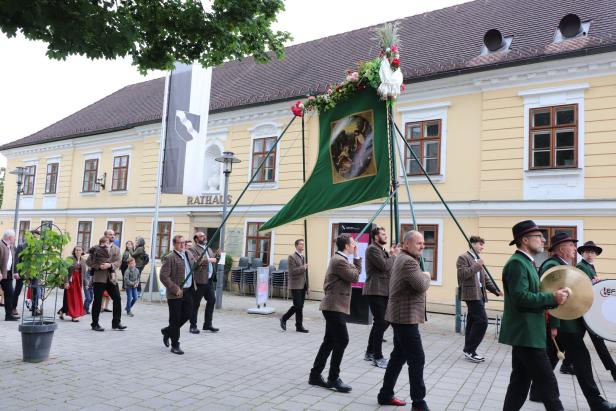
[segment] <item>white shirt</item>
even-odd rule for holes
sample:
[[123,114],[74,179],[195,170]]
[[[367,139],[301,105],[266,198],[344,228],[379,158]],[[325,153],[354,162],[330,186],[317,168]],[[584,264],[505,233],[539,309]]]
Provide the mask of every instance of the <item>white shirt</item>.
[[[190,263],[185,253],[185,252],[180,253],[175,250],[174,251],[183,259],[185,267],[185,279],[186,279],[191,270]],[[189,280],[184,283],[183,288],[187,288],[191,287],[192,283],[192,278],[191,276]]]
[[197,244],[198,246],[204,250],[205,254],[205,255],[208,259],[208,278],[209,280],[212,276],[213,272],[213,267],[210,261],[209,260],[209,252],[208,254],[205,248],[205,245]]
[[525,255],[530,259],[533,264],[535,264],[535,261],[533,257],[524,251],[518,248],[517,250],[524,254]]
[[7,247],[9,251],[7,262],[6,270],[8,274],[8,271],[12,271],[13,257],[12,258],[11,246],[8,244],[3,240],[2,240]]
[[[477,272],[476,271],[477,280],[481,288],[483,287],[483,285],[481,281],[481,270]],[[469,251],[468,252],[473,258],[476,263],[479,260],[474,254]]]

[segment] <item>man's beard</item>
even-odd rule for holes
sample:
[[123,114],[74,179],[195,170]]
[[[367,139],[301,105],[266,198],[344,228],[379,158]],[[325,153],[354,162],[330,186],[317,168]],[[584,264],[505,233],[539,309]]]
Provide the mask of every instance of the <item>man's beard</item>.
[[379,239],[378,241],[377,239],[378,244],[380,244],[382,246],[387,244],[387,240],[383,240]]

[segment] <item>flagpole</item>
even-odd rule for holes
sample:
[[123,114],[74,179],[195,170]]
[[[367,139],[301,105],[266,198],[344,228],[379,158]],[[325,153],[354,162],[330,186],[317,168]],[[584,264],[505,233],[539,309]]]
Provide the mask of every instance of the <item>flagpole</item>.
[[164,159],[164,154],[166,138],[167,114],[168,114],[169,94],[170,80],[171,72],[168,72],[165,78],[165,83],[163,107],[160,141],[159,159],[157,167],[157,173],[155,201],[155,210],[152,230],[151,243],[151,254],[153,257],[151,263],[151,268],[148,280],[148,291],[150,295],[150,302],[153,302],[153,292],[158,290],[157,276],[156,271],[156,240],[158,228],[159,211],[160,207],[162,180],[162,167]]
[[[306,181],[306,166],[305,143],[305,120],[302,114],[301,121],[301,126],[302,148],[302,163],[303,179],[303,183],[307,182]],[[304,228],[304,242],[305,246],[304,249],[304,253],[305,263],[308,264],[308,257],[307,224],[307,220],[305,217],[303,222]],[[306,288],[310,290],[309,282],[309,278],[308,271],[306,268],[305,274],[306,284]]]

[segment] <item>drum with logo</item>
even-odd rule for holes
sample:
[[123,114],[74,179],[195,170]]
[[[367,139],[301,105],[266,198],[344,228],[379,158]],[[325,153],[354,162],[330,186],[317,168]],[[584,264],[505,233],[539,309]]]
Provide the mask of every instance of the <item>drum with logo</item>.
[[616,342],[616,279],[610,279],[597,282],[593,286],[594,300],[590,309],[583,317],[587,327],[590,331],[602,338],[607,340]]

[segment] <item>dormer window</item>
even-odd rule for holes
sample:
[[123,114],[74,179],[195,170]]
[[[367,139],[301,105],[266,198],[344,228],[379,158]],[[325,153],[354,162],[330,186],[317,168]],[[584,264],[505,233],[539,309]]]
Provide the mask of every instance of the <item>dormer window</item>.
[[580,37],[587,36],[590,26],[590,21],[582,22],[578,15],[572,14],[568,14],[562,18],[559,24],[554,37],[554,43],[558,43],[564,41]]
[[489,29],[485,34],[483,40],[483,46],[481,51],[481,55],[485,55],[493,53],[505,51],[509,50],[511,44],[514,36],[509,36],[505,37],[499,30],[495,29]]

